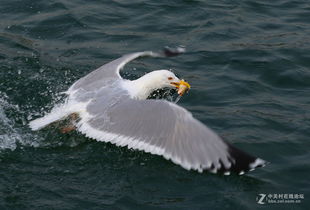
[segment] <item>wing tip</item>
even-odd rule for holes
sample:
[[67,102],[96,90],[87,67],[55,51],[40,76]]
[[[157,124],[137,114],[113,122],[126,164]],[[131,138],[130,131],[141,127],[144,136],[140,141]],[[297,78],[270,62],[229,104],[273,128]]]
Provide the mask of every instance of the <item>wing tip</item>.
[[243,175],[247,173],[255,170],[256,168],[265,167],[265,166],[270,163],[259,158],[256,158],[254,162],[248,163],[250,164],[246,167],[241,167],[237,164],[239,163],[233,164],[230,168],[226,168],[222,165],[218,168],[214,167],[213,163],[212,166],[203,168],[204,167],[192,168],[188,169],[184,167],[185,169],[190,170],[192,169],[198,171],[199,173],[206,172],[214,174],[219,174],[227,176],[232,174]]
[[181,54],[183,54],[187,51],[186,50],[184,46],[180,46],[173,48],[166,46],[163,51],[163,52],[166,57],[172,57],[177,56]]
[[229,171],[235,173],[239,175],[243,175],[248,172],[255,170],[257,168],[263,167],[267,165],[269,163],[268,162],[260,158],[256,157],[253,156],[229,144],[228,145],[228,151],[230,158],[231,164],[232,164],[230,168],[226,170],[223,166],[219,171],[225,174]]
[[255,170],[256,168],[265,167],[265,166],[270,163],[258,157],[255,157],[229,144],[228,145],[228,151],[229,157],[228,159],[230,163],[230,165],[225,167],[225,166],[221,160],[218,160],[218,164],[214,164],[214,163],[206,165],[203,165],[199,164],[195,166],[187,167],[189,166],[185,167],[182,163],[177,163],[180,165],[184,168],[188,170],[194,170],[200,172],[198,173],[207,172],[214,174],[221,174],[226,176],[234,174],[240,175],[244,175],[248,172]]

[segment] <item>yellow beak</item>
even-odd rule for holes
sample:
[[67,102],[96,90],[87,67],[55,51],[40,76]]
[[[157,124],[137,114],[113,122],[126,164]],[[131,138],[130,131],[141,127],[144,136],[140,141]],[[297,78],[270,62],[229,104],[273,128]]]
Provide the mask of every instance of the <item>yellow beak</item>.
[[189,90],[191,86],[190,87],[189,83],[185,82],[182,78],[182,80],[179,81],[181,82],[172,82],[171,84],[175,86],[178,90],[178,94],[182,96],[183,94]]

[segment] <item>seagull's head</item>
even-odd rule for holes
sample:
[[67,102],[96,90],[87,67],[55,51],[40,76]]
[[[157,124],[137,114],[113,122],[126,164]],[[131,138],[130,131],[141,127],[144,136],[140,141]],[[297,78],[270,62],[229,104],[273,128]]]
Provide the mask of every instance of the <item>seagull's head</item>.
[[183,95],[190,87],[190,85],[186,82],[184,80],[180,80],[174,73],[168,70],[156,70],[146,74],[138,79],[133,81],[130,81],[130,86],[126,88],[130,93],[133,97],[139,98],[142,99],[146,99],[151,93],[152,92],[157,89],[168,88],[174,88],[178,90],[178,95]]
[[150,73],[149,73],[153,79],[152,83],[153,83],[156,88],[156,89],[165,88],[174,88],[178,89],[178,94],[182,95],[184,93],[184,89],[182,88],[184,87],[187,89],[191,88],[190,87],[189,83],[185,82],[184,80],[180,80],[174,73],[168,70],[157,70]]

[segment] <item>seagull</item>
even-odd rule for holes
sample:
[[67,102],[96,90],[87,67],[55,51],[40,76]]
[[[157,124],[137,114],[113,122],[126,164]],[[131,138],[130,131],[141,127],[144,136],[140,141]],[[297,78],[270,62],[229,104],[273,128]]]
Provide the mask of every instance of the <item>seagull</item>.
[[121,77],[120,70],[129,62],[141,57],[166,57],[175,56],[184,52],[183,48],[166,48],[162,54],[151,51],[138,52],[125,55],[102,66],[76,81],[66,92],[67,99],[64,104],[55,106],[48,114],[29,123],[30,128],[35,131],[65,119],[71,119],[71,126],[62,129],[63,134],[74,129],[88,137],[103,142],[109,142],[118,146],[142,151],[156,155],[160,155],[185,169],[201,172],[205,171],[227,175],[234,173],[241,175],[258,167],[265,166],[266,162],[241,150],[224,140],[212,130],[198,120],[194,118],[190,112],[175,103],[162,99],[152,99],[148,98],[153,91],[164,88],[179,89],[181,84],[190,87],[188,83],[180,79],[172,72],[168,70],[155,70],[135,80],[128,80]]

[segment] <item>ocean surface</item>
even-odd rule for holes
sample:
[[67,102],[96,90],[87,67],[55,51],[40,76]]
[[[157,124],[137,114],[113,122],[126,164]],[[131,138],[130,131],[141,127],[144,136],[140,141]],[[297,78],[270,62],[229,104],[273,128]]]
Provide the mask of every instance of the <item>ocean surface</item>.
[[[310,139],[310,93],[310,2],[305,0],[255,0],[186,0],[180,1],[122,0],[106,1],[92,0],[88,1],[50,0],[2,0],[0,4],[0,209],[191,209],[310,209]],[[233,145],[270,162],[266,167],[258,169],[243,176],[233,175],[227,176],[187,171],[161,157],[89,139],[77,132],[61,134],[57,128],[51,127],[34,133],[28,126],[28,121],[42,116],[64,100],[60,92],[65,91],[73,82],[100,66],[127,53],[148,50],[160,50],[166,46],[181,46],[185,46],[188,52],[183,55],[166,59],[147,58],[134,61],[123,70],[124,77],[136,78],[147,72],[158,69],[172,69],[178,76],[187,80],[193,87],[178,103]],[[287,203],[268,203],[267,198],[280,202]],[[274,195],[287,197],[278,200]]]

